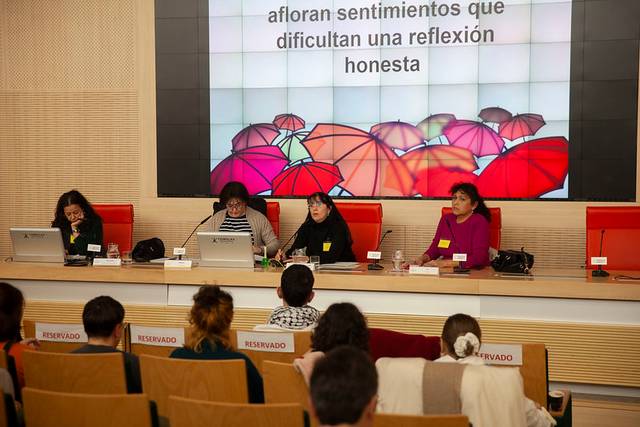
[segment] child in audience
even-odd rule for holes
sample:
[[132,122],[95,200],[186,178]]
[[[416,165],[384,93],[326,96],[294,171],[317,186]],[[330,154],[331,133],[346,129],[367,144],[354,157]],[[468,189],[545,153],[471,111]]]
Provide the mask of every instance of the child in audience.
[[[234,351],[231,346],[230,335],[230,328],[233,317],[233,300],[230,294],[222,290],[217,286],[202,286],[193,298],[194,302],[190,312],[189,320],[191,327],[191,333],[186,339],[184,347],[173,351],[170,356],[171,358],[213,360],[241,359],[245,361],[249,396],[249,403],[264,403],[263,381],[261,376],[252,362],[245,354]],[[226,386],[221,383],[220,387]]]
[[311,412],[321,426],[334,426],[338,425],[367,427],[373,426],[374,414],[376,406],[378,382],[377,372],[368,354],[358,348],[350,346],[340,346],[328,352],[325,357],[318,361],[313,370],[310,381],[310,390]]
[[[454,362],[472,365],[484,365],[484,360],[478,355],[481,343],[481,329],[476,319],[471,316],[459,313],[449,317],[444,324],[441,339],[442,356],[434,362]],[[556,424],[556,422],[548,413],[544,408],[542,408],[530,399],[525,397],[524,405],[528,427],[548,427]]]
[[314,296],[313,288],[314,278],[312,271],[307,266],[294,264],[284,270],[281,276],[281,285],[277,289],[277,294],[279,298],[283,300],[283,305],[274,309],[269,318],[266,324],[274,325],[287,329],[292,329],[297,330],[306,329],[315,325],[321,315],[318,310],[308,305],[312,300]]
[[304,380],[308,385],[311,373],[316,362],[323,357],[325,353],[339,346],[344,345],[355,347],[369,354],[369,333],[366,319],[355,305],[346,303],[332,303],[320,318],[313,332],[311,340],[311,350],[305,354],[302,359],[294,359],[294,366],[303,376]]
[[71,352],[81,354],[110,353],[123,353],[127,389],[128,393],[142,393],[141,377],[138,357],[133,354],[121,352],[117,347],[123,335],[125,311],[121,303],[109,296],[99,296],[87,302],[84,306],[82,316],[84,329],[88,337],[88,343]]

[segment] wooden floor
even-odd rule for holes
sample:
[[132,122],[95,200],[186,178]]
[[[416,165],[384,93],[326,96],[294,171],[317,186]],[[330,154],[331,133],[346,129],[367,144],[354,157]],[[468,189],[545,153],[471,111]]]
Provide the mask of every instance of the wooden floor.
[[610,398],[605,398],[598,396],[573,394],[573,427],[602,427],[606,426],[625,427],[636,427],[640,426],[640,399]]

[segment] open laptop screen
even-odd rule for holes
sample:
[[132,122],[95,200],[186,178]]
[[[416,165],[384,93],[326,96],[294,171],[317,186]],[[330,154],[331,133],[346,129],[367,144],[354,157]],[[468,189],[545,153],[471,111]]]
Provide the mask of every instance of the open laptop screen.
[[254,259],[250,233],[236,232],[199,232],[197,233],[201,259],[199,265],[207,267],[229,267],[250,268],[254,268]]
[[63,263],[65,259],[65,252],[61,232],[59,228],[22,228],[17,227],[9,229],[13,247],[13,261],[38,262],[50,262]]

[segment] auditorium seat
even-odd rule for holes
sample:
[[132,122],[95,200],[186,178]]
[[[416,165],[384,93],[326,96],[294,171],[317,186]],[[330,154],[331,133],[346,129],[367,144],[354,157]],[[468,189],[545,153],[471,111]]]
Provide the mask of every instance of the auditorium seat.
[[24,412],[25,424],[31,427],[57,427],[61,426],[76,427],[82,426],[101,427],[121,426],[134,427],[150,427],[158,425],[158,419],[154,404],[143,394],[113,394],[107,395],[66,393],[46,391],[28,387],[23,390],[24,396]]
[[[300,404],[305,411],[309,412],[309,391],[302,375],[294,367],[292,363],[282,363],[271,361],[264,361],[262,371],[265,401],[268,404]],[[318,425],[315,420],[311,418],[311,427]]]
[[267,202],[267,210],[266,216],[272,226],[275,235],[279,238],[280,234],[279,235],[280,229],[280,206],[279,202]]
[[[501,208],[496,207],[489,208],[491,214],[490,231],[490,235],[489,239],[490,247],[496,249],[500,249],[501,235]],[[452,212],[452,208],[448,207],[442,207],[442,215],[448,214]]]
[[586,262],[587,268],[596,268],[591,263],[591,257],[600,256],[600,243],[602,239],[602,256],[607,258],[607,265],[603,268],[615,270],[640,270],[640,258],[637,253],[638,245],[640,241],[640,206],[605,206],[599,207],[587,206],[586,211]]
[[202,401],[171,396],[169,400],[169,420],[171,427],[190,427],[195,426],[222,427],[243,427],[247,426],[278,427],[304,427],[304,414],[301,406],[297,404],[239,404]]
[[92,206],[97,214],[102,218],[103,226],[103,251],[107,251],[108,243],[118,243],[120,254],[124,251],[131,251],[133,247],[133,231],[134,209],[132,204],[93,204]]
[[[286,363],[292,363],[294,359],[299,358],[311,348],[311,331],[243,331],[231,330],[230,338],[232,347],[245,354],[250,358],[258,370],[262,372],[262,368],[263,362],[267,360],[272,361]],[[246,349],[238,347],[238,332],[247,332],[258,335],[263,334],[269,334],[277,338],[281,336],[281,341],[285,341],[288,337],[292,335],[294,344],[293,352],[284,352],[268,351],[257,349]]]
[[344,202],[340,203],[334,203],[349,227],[353,241],[352,249],[358,262],[367,262],[367,252],[376,250],[381,237],[383,211],[381,203],[361,203]]
[[[74,337],[80,335],[85,335],[83,324],[79,323],[75,324],[51,323],[39,322],[24,318],[23,323],[24,332],[26,337],[33,337],[38,338],[40,345],[40,350],[45,352],[68,353],[81,347],[86,344],[86,340],[79,342],[75,339],[64,337]],[[47,339],[47,336],[37,336],[37,330],[42,328],[47,329],[47,325],[51,325],[54,329],[63,328],[70,334],[63,334],[54,338]]]
[[379,328],[369,328],[369,342],[372,359],[375,361],[380,358],[385,357],[421,357],[430,360],[434,360],[440,357],[440,337],[429,337],[418,334],[410,334]]
[[[175,349],[182,347],[190,327],[177,326],[167,327],[148,326],[133,324],[126,324],[124,334],[126,351],[137,355],[146,354],[156,356],[168,357]],[[157,339],[164,337],[181,337],[181,340],[176,339],[176,343],[172,343],[167,340]],[[156,338],[155,342],[152,341]]]
[[394,427],[398,426],[407,427],[469,427],[469,421],[467,417],[463,415],[407,415],[387,414],[375,413],[373,427]]

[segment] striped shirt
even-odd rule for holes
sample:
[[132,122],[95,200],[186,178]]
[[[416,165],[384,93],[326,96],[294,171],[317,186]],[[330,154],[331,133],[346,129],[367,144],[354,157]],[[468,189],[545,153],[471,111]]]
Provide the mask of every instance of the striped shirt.
[[254,237],[252,228],[245,215],[241,217],[236,218],[232,217],[227,214],[223,222],[220,226],[219,231],[226,232],[247,232],[251,234],[251,239],[253,245],[254,242]]

